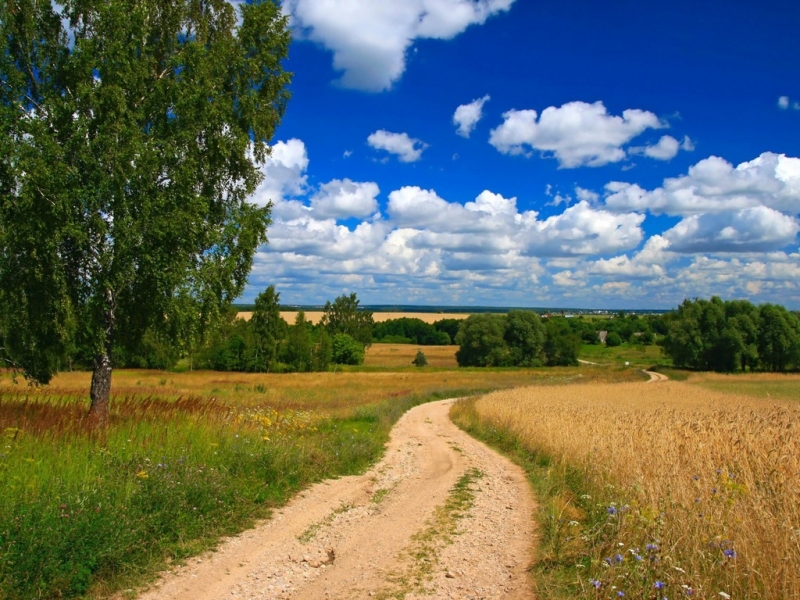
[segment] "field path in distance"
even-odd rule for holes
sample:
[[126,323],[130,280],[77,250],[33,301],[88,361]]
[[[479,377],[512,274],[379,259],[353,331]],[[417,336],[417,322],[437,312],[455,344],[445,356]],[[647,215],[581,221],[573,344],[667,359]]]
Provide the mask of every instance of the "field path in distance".
[[659,372],[643,370],[645,371],[642,371],[650,377],[649,382],[667,381],[669,378],[665,375]]
[[[535,539],[533,513],[536,506],[523,470],[452,425],[448,415],[453,399],[416,406],[400,419],[393,430],[384,459],[366,474],[325,481],[308,489],[257,527],[222,542],[219,548],[165,574],[139,600],[293,599],[428,598],[533,598],[528,568],[532,564]],[[454,511],[453,502],[460,481],[462,504]]]

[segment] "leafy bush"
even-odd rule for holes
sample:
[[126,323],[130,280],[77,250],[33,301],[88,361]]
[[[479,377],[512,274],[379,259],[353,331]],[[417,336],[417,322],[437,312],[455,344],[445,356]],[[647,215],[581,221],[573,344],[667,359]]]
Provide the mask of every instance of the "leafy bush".
[[333,336],[332,351],[332,360],[335,364],[350,365],[358,365],[363,364],[365,357],[365,350],[362,344],[349,335],[340,333]]
[[412,364],[418,367],[423,367],[428,365],[427,359],[424,353],[419,349],[415,357],[412,362]]
[[622,339],[620,335],[616,332],[611,331],[613,332],[609,332],[606,338],[606,345],[609,347],[619,347],[622,343]]

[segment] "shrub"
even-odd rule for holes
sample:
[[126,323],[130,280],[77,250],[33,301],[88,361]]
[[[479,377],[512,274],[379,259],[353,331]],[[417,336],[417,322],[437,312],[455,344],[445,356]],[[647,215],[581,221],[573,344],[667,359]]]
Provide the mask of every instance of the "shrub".
[[609,347],[616,347],[622,345],[622,339],[620,335],[616,332],[609,332],[606,339],[606,345]]
[[335,364],[350,365],[358,365],[363,364],[365,356],[365,350],[362,344],[349,335],[345,334],[337,334],[333,337],[332,350],[332,359]]
[[415,357],[412,362],[412,364],[418,367],[423,367],[428,365],[427,359],[424,353],[419,349]]

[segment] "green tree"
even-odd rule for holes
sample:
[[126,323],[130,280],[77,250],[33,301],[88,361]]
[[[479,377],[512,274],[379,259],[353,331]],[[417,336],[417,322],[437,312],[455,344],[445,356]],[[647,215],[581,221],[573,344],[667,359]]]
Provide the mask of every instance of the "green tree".
[[529,367],[541,366],[545,334],[544,327],[538,314],[532,311],[512,310],[507,313],[504,338],[509,348],[511,362],[514,366]]
[[312,347],[311,362],[311,370],[317,372],[327,371],[329,366],[333,360],[333,351],[331,338],[323,327],[318,327],[316,333],[316,337]]
[[419,367],[423,367],[428,365],[427,358],[422,350],[418,350],[412,362],[413,365]]
[[278,358],[279,346],[288,333],[288,325],[280,314],[280,294],[276,292],[274,286],[270,286],[256,297],[250,324],[254,338],[256,355],[255,361],[258,371],[273,370]]
[[[453,318],[446,318],[435,321],[433,324],[434,328],[441,333],[446,333],[450,339],[449,344],[454,344],[456,336],[458,333],[462,320]],[[443,342],[445,338],[441,338]]]
[[326,302],[321,323],[331,335],[346,334],[365,346],[369,346],[372,342],[372,332],[374,325],[373,315],[371,311],[359,310],[360,302],[354,292],[349,295],[342,295],[336,298],[333,303]]
[[622,345],[622,338],[616,331],[612,331],[607,334],[606,340],[606,345],[609,347],[616,347]]
[[546,320],[545,329],[545,341],[543,350],[545,358],[545,364],[549,366],[573,366],[578,364],[578,354],[581,343],[580,336],[572,331],[569,324],[566,319],[560,318],[550,318]]
[[0,4],[0,319],[8,355],[30,380],[45,383],[62,367],[64,356],[79,343],[92,354],[91,414],[104,420],[108,410],[114,347],[135,347],[149,326],[183,339],[203,330],[243,289],[256,247],[265,242],[270,206],[257,208],[246,201],[261,180],[258,166],[269,154],[268,144],[286,108],[290,75],[282,69],[291,37],[277,1],[240,4],[241,20],[226,0],[64,0],[61,5],[45,0],[8,0]]
[[455,341],[460,347],[456,354],[456,358],[459,366],[502,366],[510,364],[510,352],[504,338],[505,330],[505,318],[499,315],[487,314],[472,315],[462,322]]
[[332,360],[335,364],[350,365],[358,365],[363,364],[365,357],[365,350],[363,345],[348,334],[339,333],[334,336],[332,342]]
[[304,372],[312,370],[312,362],[313,345],[311,333],[311,324],[306,320],[304,311],[300,310],[296,315],[294,325],[289,328],[285,342],[285,349],[283,354],[283,358],[285,362],[291,370],[299,372]]
[[758,333],[758,353],[764,367],[771,371],[784,372],[791,364],[796,364],[800,358],[800,324],[794,315],[781,306],[766,304],[760,307]]

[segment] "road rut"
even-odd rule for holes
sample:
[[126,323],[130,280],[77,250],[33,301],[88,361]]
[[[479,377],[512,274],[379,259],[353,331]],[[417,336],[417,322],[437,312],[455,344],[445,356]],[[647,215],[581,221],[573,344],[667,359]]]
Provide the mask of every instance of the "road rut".
[[[366,474],[317,483],[253,529],[223,541],[217,549],[164,574],[139,600],[306,599],[405,598],[409,600],[440,598],[532,599],[528,568],[532,563],[535,534],[533,522],[534,498],[522,469],[461,431],[448,419],[452,399],[418,406],[402,416],[393,430],[384,459]],[[435,535],[435,523],[442,518],[442,509],[460,478],[467,474],[477,475],[470,484],[471,506],[456,523],[456,535]]]

